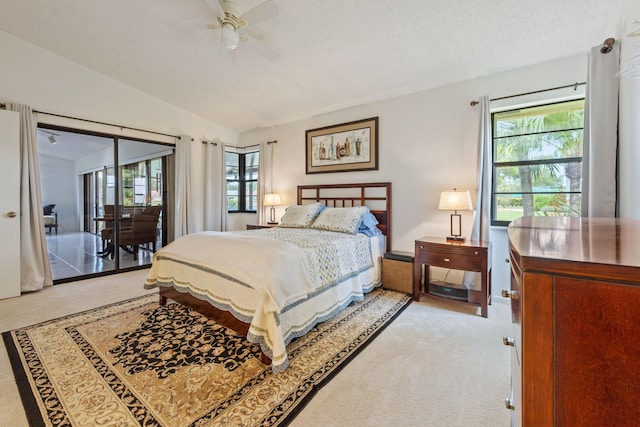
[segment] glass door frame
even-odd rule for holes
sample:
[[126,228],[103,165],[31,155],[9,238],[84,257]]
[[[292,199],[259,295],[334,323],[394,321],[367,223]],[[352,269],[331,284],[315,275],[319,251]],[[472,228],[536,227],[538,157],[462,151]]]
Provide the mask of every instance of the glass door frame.
[[[100,202],[95,180],[97,170],[93,171],[93,179],[86,178],[86,174],[79,177],[79,197],[83,198],[77,202],[82,206],[82,218],[80,222],[80,231],[98,233],[94,218],[97,218]],[[120,141],[136,142],[163,146],[175,151],[175,144],[134,137],[124,137],[112,134],[54,125],[39,123],[38,128],[93,136],[108,139],[113,143],[113,162],[111,167],[115,171],[121,171],[118,157]],[[168,202],[168,177],[170,173],[168,169],[169,165],[168,158],[166,154],[158,157],[162,160],[162,205],[161,238],[162,246],[166,245],[169,237],[167,223],[169,215],[167,210]],[[126,267],[121,267],[117,248],[114,257],[114,269],[58,279],[54,279],[54,284],[64,283],[141,269],[148,268],[151,263]],[[119,205],[121,178],[119,173],[114,173],[115,206]],[[114,235],[114,246],[118,248],[119,215],[115,214],[113,223]],[[103,175],[103,188],[106,184],[106,175]],[[104,197],[102,202],[104,206]]]

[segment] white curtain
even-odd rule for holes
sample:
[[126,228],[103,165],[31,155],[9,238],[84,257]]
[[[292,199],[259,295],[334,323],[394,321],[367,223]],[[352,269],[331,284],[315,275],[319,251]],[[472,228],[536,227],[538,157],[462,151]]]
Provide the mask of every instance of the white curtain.
[[257,209],[258,215],[258,223],[261,224],[268,222],[269,215],[265,214],[265,209],[263,203],[265,194],[273,192],[272,185],[273,143],[264,142],[260,144],[259,155],[259,175],[258,180],[259,184],[258,195],[258,205]]
[[6,109],[20,113],[20,206],[21,212],[20,227],[21,292],[41,290],[44,286],[51,286],[53,283],[45,236],[38,153],[37,152],[37,138],[36,133],[37,123],[33,115],[31,107],[7,102]]
[[193,216],[190,207],[193,201],[192,187],[191,182],[191,148],[192,142],[191,137],[182,134],[176,142],[175,165],[175,207],[174,212],[175,216],[174,225],[174,239],[190,233],[193,227]]
[[[476,206],[471,234],[471,240],[480,240],[489,241],[490,208],[492,164],[491,149],[492,151],[492,127],[490,107],[490,101],[488,96],[482,96],[479,101],[479,115],[478,152],[477,157],[478,161],[478,173],[476,193]],[[480,283],[480,277],[478,273],[464,272],[463,285],[468,289],[475,288],[474,281]]]
[[204,230],[217,231],[226,231],[227,214],[226,177],[225,154],[225,145],[217,139],[213,141],[204,141],[203,146],[203,175],[204,179],[203,192],[203,220]]
[[491,155],[492,145],[492,128],[490,106],[490,101],[488,96],[482,96],[479,102],[479,111],[480,115],[478,141],[478,183],[476,191],[476,207],[471,235],[471,239],[489,241],[489,236],[491,184],[491,167],[492,159]]
[[227,191],[226,170],[226,146],[224,143],[220,143],[220,166],[219,174],[221,185],[220,183],[219,197],[220,201],[218,209],[220,216],[220,227],[221,231],[227,231],[228,205]]
[[620,51],[620,44],[617,40],[611,51],[605,54],[600,52],[602,45],[595,46],[591,49],[588,60],[588,71],[585,101],[585,115],[583,145],[582,188],[582,216],[605,217],[616,217],[618,204],[617,199],[618,188],[617,179],[618,123]]

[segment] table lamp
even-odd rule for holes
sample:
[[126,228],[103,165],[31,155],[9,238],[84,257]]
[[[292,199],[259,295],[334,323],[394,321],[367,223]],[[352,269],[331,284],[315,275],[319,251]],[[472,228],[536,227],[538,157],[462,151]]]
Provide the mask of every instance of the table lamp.
[[453,210],[455,212],[451,215],[450,236],[447,237],[447,241],[462,243],[466,240],[461,235],[461,216],[457,211],[469,210],[473,209],[469,190],[458,191],[454,187],[453,191],[443,191],[442,190],[438,210]]
[[274,206],[282,205],[279,193],[266,193],[264,199],[264,206],[270,206],[270,219],[268,224],[277,224],[275,217],[275,210]]

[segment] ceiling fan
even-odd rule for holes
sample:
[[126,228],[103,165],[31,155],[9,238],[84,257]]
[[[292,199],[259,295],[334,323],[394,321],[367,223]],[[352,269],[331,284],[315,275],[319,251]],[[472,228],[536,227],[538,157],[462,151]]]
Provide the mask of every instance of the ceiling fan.
[[223,48],[232,51],[236,49],[241,42],[247,42],[260,53],[269,59],[274,59],[277,55],[273,50],[243,32],[243,30],[250,26],[275,17],[279,12],[278,7],[273,0],[266,0],[248,11],[242,13],[235,2],[231,0],[205,0],[206,5],[216,14],[218,23],[209,25],[209,28],[220,29],[220,41]]

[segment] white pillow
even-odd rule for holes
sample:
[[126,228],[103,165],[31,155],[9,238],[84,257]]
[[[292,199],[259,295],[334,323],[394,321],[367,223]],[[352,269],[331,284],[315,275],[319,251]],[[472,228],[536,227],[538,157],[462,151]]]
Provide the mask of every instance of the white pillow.
[[289,206],[285,211],[280,224],[281,227],[296,228],[305,228],[310,226],[320,211],[325,206],[321,203],[317,202],[316,203],[305,205],[297,205]]
[[322,210],[311,226],[311,228],[330,231],[342,232],[352,234],[356,234],[364,214],[370,211],[366,206],[357,206],[359,207],[339,208],[327,208]]

